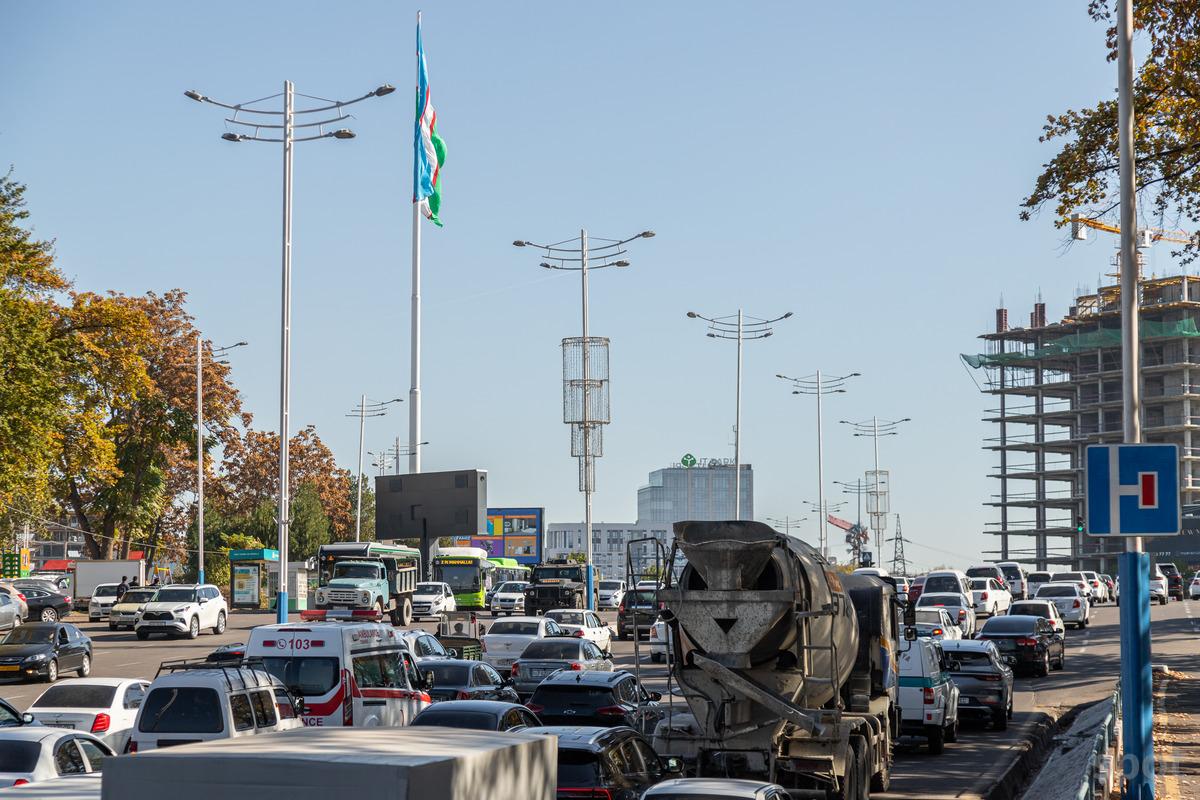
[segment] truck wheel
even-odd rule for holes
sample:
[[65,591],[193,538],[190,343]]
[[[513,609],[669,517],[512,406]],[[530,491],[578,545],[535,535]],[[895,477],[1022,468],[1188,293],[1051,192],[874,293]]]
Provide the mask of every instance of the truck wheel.
[[412,624],[413,618],[413,612],[411,600],[407,595],[401,600],[398,611],[398,615],[400,620],[399,624],[403,627],[407,627]]
[[848,748],[845,773],[842,777],[841,786],[840,800],[859,800],[861,791],[859,779],[861,771],[859,754],[852,745]]
[[945,741],[945,729],[939,725],[927,728],[927,742],[930,755],[939,755],[943,753]]
[[957,716],[952,725],[947,730],[945,736],[945,741],[949,743],[955,743],[958,739],[958,734],[959,722]]
[[869,800],[869,788],[871,773],[871,759],[869,755],[866,740],[863,736],[856,736],[851,738],[853,751],[856,755],[857,768],[856,781],[856,794],[851,796],[856,800]]
[[887,792],[890,788],[890,772],[891,762],[885,759],[880,771],[871,776],[870,787],[871,791],[878,792]]

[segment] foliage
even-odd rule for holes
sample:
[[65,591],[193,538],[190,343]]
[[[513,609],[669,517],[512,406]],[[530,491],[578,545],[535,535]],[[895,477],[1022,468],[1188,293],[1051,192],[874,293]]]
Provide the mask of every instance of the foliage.
[[291,505],[291,517],[289,555],[289,561],[303,561],[317,555],[319,547],[330,541],[331,526],[329,518],[324,512],[317,488],[310,482],[301,485],[295,496]]
[[[1134,18],[1139,42],[1148,46],[1134,80],[1136,179],[1140,216],[1155,226],[1170,227],[1200,222],[1200,0],[1134,0]],[[1053,204],[1057,227],[1065,225],[1073,212],[1095,220],[1110,214],[1119,206],[1117,100],[1102,99],[1095,106],[1048,116],[1040,142],[1059,142],[1060,151],[1044,167],[1031,194],[1022,202],[1021,218],[1026,220],[1048,203]],[[1093,19],[1107,24],[1108,61],[1116,61],[1115,7],[1107,0],[1091,0],[1088,10]],[[1200,254],[1195,240],[1180,251],[1188,262]]]
[[571,563],[587,564],[587,559],[586,554],[581,552],[572,552],[567,555],[566,560]]

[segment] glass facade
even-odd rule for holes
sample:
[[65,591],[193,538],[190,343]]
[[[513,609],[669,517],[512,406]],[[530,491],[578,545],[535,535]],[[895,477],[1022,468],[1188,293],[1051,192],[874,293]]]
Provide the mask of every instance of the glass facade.
[[[735,518],[733,497],[734,489],[734,472],[732,466],[722,464],[717,466],[673,467],[656,470],[650,473],[649,484],[638,489],[638,524],[666,524],[687,520],[731,520]],[[741,464],[741,497],[740,518],[746,520],[754,519],[753,496],[753,471],[750,464]]]

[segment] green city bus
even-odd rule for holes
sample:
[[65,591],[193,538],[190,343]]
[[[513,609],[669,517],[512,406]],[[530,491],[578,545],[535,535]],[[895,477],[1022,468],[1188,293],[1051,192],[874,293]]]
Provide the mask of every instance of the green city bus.
[[492,582],[494,586],[498,585],[506,581],[519,581],[528,582],[532,569],[526,565],[519,564],[515,559],[508,557],[492,557],[488,559],[495,565]]
[[432,558],[433,580],[447,583],[454,594],[456,605],[459,610],[485,608],[485,595],[493,584],[496,565],[488,559],[488,554],[484,549],[475,547],[444,547]]

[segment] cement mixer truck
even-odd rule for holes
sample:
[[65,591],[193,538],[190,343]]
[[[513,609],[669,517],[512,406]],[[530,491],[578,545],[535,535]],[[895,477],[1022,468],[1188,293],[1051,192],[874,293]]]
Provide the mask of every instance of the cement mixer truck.
[[860,800],[889,787],[893,743],[899,734],[900,710],[896,704],[898,634],[901,608],[893,586],[878,577],[837,574],[815,549],[756,521],[676,522],[671,562],[680,551],[686,560],[676,579],[668,579],[658,593],[662,616],[670,629],[671,679],[677,683],[691,713],[677,713],[656,728],[654,745],[660,753],[682,756],[689,772],[700,776],[761,778],[786,786],[793,796]]

